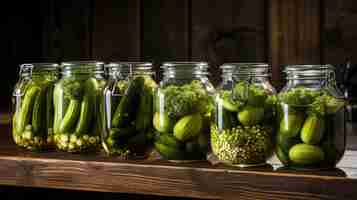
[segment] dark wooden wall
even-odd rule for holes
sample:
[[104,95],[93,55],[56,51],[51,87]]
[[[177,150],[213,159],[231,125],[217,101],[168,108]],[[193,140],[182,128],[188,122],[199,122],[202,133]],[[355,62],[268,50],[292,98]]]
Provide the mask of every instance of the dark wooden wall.
[[221,63],[234,61],[245,62],[261,61],[271,63],[273,67],[273,84],[278,87],[282,86],[281,65],[296,63],[324,63],[343,64],[349,61],[355,63],[357,51],[357,2],[353,0],[211,0],[153,0],[102,0],[49,0],[27,1],[12,0],[5,6],[0,7],[4,21],[2,28],[1,49],[3,53],[2,68],[7,73],[1,73],[4,84],[1,84],[2,110],[8,109],[8,100],[17,77],[18,64],[28,62],[92,59],[110,60],[151,61],[158,65],[163,61],[205,60],[211,63],[211,77],[214,83],[219,82],[219,72],[218,67]]

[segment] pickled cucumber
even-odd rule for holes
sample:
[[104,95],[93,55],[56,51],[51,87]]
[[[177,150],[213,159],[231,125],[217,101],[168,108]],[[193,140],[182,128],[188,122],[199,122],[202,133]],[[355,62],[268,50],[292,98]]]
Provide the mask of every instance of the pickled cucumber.
[[29,123],[31,119],[32,110],[37,96],[41,90],[40,87],[36,86],[30,86],[26,92],[25,96],[21,105],[21,109],[16,112],[16,125],[15,123],[16,131],[17,133],[21,133],[24,129],[27,124],[29,124]]
[[289,153],[289,157],[291,161],[299,165],[310,165],[318,163],[324,160],[324,153],[321,148],[318,147],[318,146],[306,144],[297,144],[290,149]]

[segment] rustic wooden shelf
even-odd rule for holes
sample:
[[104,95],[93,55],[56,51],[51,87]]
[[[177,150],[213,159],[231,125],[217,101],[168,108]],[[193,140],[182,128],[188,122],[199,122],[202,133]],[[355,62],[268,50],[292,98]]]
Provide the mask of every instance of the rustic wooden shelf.
[[[163,161],[151,160],[124,161],[114,158],[110,158],[103,155],[79,155],[56,152],[44,153],[33,153],[16,148],[9,138],[2,140],[0,148],[0,185],[67,189],[87,191],[114,192],[183,197],[213,199],[261,199],[357,199],[357,173],[356,152],[348,151],[337,169],[332,171],[294,172],[281,168],[275,160],[271,160],[270,165],[253,169],[244,169],[240,170],[236,168],[218,165],[213,166],[206,162],[180,164]],[[8,128],[1,127],[2,132],[8,132]]]

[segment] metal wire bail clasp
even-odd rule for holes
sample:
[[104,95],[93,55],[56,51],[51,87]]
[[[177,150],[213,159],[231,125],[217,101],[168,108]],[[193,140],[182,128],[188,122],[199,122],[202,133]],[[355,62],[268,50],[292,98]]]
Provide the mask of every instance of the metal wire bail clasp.
[[19,76],[22,77],[24,76],[22,75],[26,75],[30,77],[32,76],[33,69],[34,65],[32,64],[22,64],[21,66],[20,64],[20,67]]

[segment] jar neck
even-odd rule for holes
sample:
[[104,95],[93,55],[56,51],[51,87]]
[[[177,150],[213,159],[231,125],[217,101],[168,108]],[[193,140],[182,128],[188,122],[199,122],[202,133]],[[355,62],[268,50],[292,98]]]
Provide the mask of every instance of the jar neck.
[[328,83],[326,79],[289,79],[287,83],[288,87],[300,87],[316,89],[318,88],[322,88],[326,87]]
[[84,77],[91,76],[95,76],[96,74],[94,70],[94,68],[84,67],[78,67],[72,68],[67,67],[69,68],[62,69],[62,75],[63,77],[78,76],[86,76]]
[[224,82],[228,82],[233,81],[233,73],[231,72],[223,72],[221,78],[222,76],[222,80],[223,84]]
[[220,67],[222,71],[222,75],[223,81],[229,81],[233,79],[233,80],[238,81],[245,81],[255,83],[264,82],[269,81],[269,65],[265,63],[226,63],[221,66]]
[[332,66],[328,65],[294,65],[292,66],[286,66],[284,71],[286,74],[287,82],[289,87],[295,87],[316,88],[323,88],[334,82],[334,72]]
[[54,63],[36,63],[32,64],[22,64],[20,67],[20,71],[19,73],[20,79],[42,79],[45,77],[51,76],[52,77],[57,77],[58,75],[58,64]]
[[208,64],[203,62],[167,62],[169,63],[164,63],[162,67],[160,67],[164,70],[163,74],[163,78],[166,79],[171,79],[188,80],[197,79],[208,78]]
[[111,63],[105,66],[108,70],[108,75],[110,79],[125,79],[130,77],[141,76],[153,76],[154,74],[152,70],[152,63],[146,62],[120,62],[116,63]]

